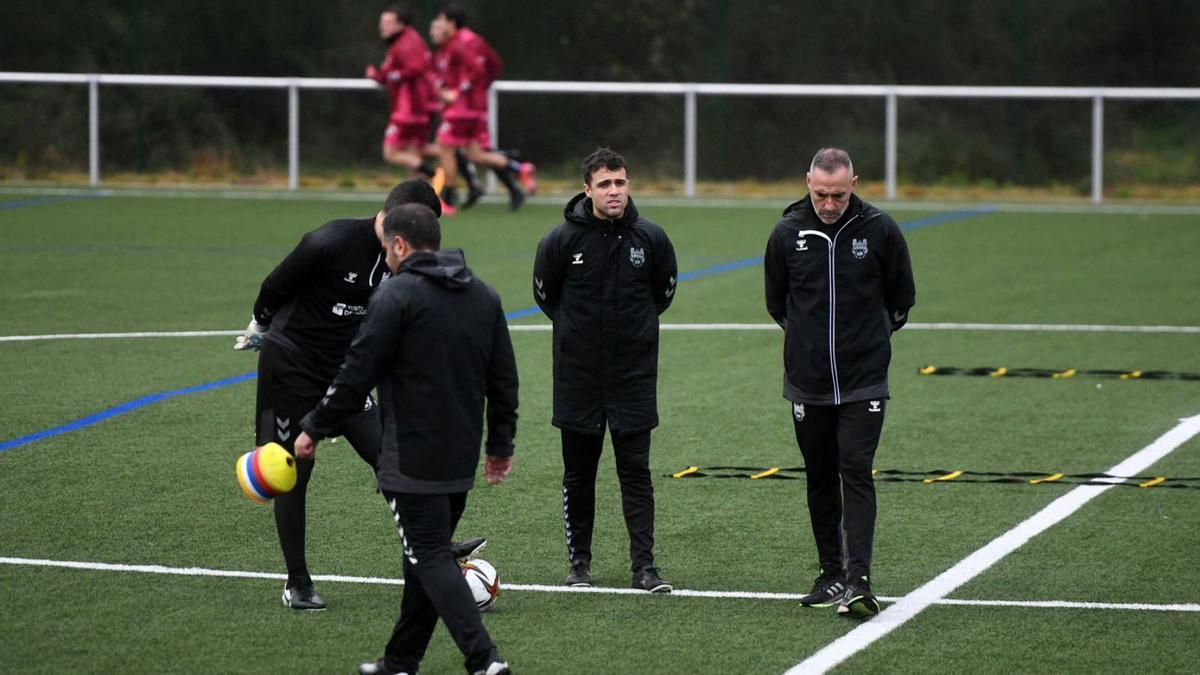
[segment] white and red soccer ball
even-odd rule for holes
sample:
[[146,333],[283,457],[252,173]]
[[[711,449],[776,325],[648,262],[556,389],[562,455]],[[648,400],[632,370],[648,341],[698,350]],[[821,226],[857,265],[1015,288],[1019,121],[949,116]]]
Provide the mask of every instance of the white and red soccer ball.
[[488,610],[493,606],[500,591],[499,575],[494,566],[485,560],[479,559],[469,559],[459,563],[463,575],[467,582],[476,603],[481,611]]

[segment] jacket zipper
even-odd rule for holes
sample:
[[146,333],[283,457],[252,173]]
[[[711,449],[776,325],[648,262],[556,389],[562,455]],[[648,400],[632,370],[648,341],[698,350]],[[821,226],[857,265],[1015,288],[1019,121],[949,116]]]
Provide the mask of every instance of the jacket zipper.
[[836,360],[836,269],[835,254],[838,235],[860,216],[856,214],[838,229],[830,242],[829,251],[829,283],[830,289],[829,334],[830,342],[829,353],[834,394],[834,405],[841,405],[840,384]]

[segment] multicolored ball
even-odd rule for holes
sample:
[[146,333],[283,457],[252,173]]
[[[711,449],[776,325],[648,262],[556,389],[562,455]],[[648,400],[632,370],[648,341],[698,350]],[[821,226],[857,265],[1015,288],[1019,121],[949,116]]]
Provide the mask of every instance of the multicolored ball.
[[271,442],[244,454],[236,462],[236,472],[239,484],[248,498],[257,503],[264,504],[274,497],[289,491],[294,487],[297,479],[295,458],[277,443]]

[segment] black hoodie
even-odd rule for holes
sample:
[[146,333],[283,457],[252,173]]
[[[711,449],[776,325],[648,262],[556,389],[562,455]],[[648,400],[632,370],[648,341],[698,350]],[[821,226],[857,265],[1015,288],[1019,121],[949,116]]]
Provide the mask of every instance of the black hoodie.
[[301,428],[316,441],[334,432],[340,422],[359,411],[369,390],[378,384],[384,430],[378,468],[379,488],[400,493],[448,494],[471,489],[478,464],[486,398],[488,456],[512,456],[517,414],[517,370],[503,308],[495,291],[471,274],[460,249],[414,253],[402,263],[396,275],[381,285],[371,299],[361,326],[334,381],[318,406],[301,421]]
[[885,213],[851,194],[851,202],[840,220],[828,226],[816,216],[809,196],[787,207],[767,242],[764,266],[767,311],[786,330],[784,356],[785,368],[784,397],[794,403],[833,405],[888,396],[887,370],[890,360],[890,334],[901,327],[915,301],[915,287],[907,245],[897,223]]
[[603,434],[606,421],[614,434],[627,434],[651,429],[658,425],[656,398],[659,316],[673,301],[678,277],[674,248],[662,227],[641,217],[631,199],[619,221],[596,219],[591,199],[581,192],[564,209],[564,222],[552,229],[539,243],[534,268],[533,290],[536,303],[553,323],[554,426],[591,435]]

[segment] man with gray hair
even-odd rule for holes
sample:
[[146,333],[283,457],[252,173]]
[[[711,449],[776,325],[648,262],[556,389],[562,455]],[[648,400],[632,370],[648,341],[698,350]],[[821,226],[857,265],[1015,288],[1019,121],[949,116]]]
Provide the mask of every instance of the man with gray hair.
[[768,239],[764,262],[766,310],[785,331],[783,396],[791,402],[795,435],[806,466],[808,507],[821,570],[810,593],[800,600],[803,606],[826,607],[837,605],[839,613],[868,618],[879,612],[879,603],[871,592],[870,575],[876,507],[872,468],[889,396],[887,374],[891,354],[890,335],[903,326],[915,301],[915,289],[907,244],[895,220],[853,194],[859,180],[846,150],[825,147],[815,154],[805,180],[810,194],[787,207]]

